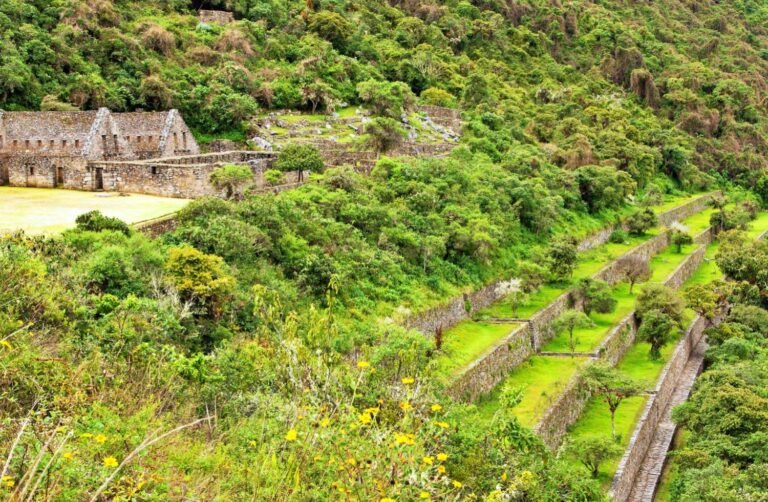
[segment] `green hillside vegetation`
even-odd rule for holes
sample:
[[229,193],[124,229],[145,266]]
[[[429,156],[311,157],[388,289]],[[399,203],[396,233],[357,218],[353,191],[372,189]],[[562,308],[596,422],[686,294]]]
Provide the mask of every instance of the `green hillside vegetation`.
[[[389,126],[417,103],[460,108],[465,125],[460,145],[446,158],[380,158],[369,177],[344,166],[327,170],[299,189],[235,201],[202,198],[179,212],[177,229],[154,240],[93,214],[60,236],[3,235],[0,251],[0,498],[67,500],[413,500],[420,499],[601,500],[602,486],[543,444],[529,429],[583,360],[536,356],[512,372],[537,398],[528,402],[518,386],[498,387],[486,407],[454,402],[444,395],[437,338],[400,327],[407,317],[498,279],[507,279],[526,270],[542,270],[542,303],[570,282],[552,262],[552,249],[569,250],[571,237],[584,237],[646,207],[671,208],[704,189],[746,187],[753,208],[768,195],[765,92],[768,69],[768,8],[761,2],[627,2],[296,0],[159,1],[155,0],[6,0],[0,4],[0,109],[179,109],[201,139],[245,140],[257,131],[255,121],[272,111],[292,109],[318,117],[363,107]],[[686,500],[699,498],[694,480],[704,473],[729,490],[748,480],[757,494],[763,457],[752,453],[763,434],[760,324],[741,317],[712,352],[718,366],[693,398],[707,402],[720,374],[750,394],[749,426],[739,431],[708,428],[692,406],[678,416],[695,438],[671,492]],[[762,263],[737,254],[752,245],[729,236],[722,268],[748,282],[742,300],[760,309],[766,297]],[[591,274],[642,239],[633,237],[584,255],[577,272]],[[200,24],[194,8],[229,8],[238,20],[226,26]],[[694,246],[664,251],[653,264],[656,274],[668,273]],[[466,355],[511,326],[486,325],[481,337],[453,349]],[[733,449],[719,451],[710,441],[722,432]],[[711,221],[702,214],[689,227],[703,230]],[[695,463],[702,448],[713,467]],[[629,430],[630,406],[619,424]]]

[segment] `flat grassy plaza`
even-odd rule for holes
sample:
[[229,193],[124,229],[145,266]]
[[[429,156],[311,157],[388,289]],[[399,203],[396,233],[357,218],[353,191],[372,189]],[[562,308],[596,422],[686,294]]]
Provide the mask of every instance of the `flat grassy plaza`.
[[188,203],[189,199],[177,199],[135,194],[123,196],[109,192],[86,192],[67,190],[9,187],[2,186],[0,192],[0,233],[5,233],[22,230],[30,234],[53,234],[74,227],[77,216],[93,210],[98,210],[107,216],[116,217],[130,224],[155,218],[178,211]]

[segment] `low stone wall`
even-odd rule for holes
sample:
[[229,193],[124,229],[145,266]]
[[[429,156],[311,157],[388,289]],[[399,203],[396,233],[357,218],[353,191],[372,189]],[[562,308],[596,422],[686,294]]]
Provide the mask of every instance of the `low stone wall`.
[[455,399],[461,399],[469,403],[493,389],[512,369],[526,360],[534,353],[531,342],[530,326],[526,323],[513,329],[505,338],[482,357],[477,359],[463,370],[461,374],[453,381],[447,391],[449,395]]
[[176,212],[168,215],[145,221],[136,223],[132,225],[134,229],[146,235],[151,238],[155,238],[167,232],[174,231],[178,224]]
[[595,274],[593,277],[607,282],[612,285],[624,280],[624,273],[622,260],[631,257],[638,257],[646,261],[666,248],[669,244],[669,233],[664,231],[629,251],[617,259],[608,264]]
[[420,105],[416,107],[416,111],[427,114],[432,121],[438,125],[452,129],[455,132],[460,132],[462,126],[461,119],[461,115],[459,110],[443,107],[428,105]]
[[581,375],[577,373],[571,379],[562,393],[547,410],[542,418],[534,427],[534,432],[540,436],[545,444],[551,449],[556,449],[570,426],[579,419],[591,395]]
[[552,322],[561,314],[573,305],[572,295],[569,291],[562,294],[547,306],[539,311],[529,319],[529,323],[534,350],[538,352],[541,348],[555,336],[555,334],[551,327]]
[[702,339],[707,322],[699,315],[692,323],[664,369],[655,388],[655,394],[650,397],[616,471],[610,491],[611,500],[624,501],[629,499],[636,477],[644,461],[658,425],[663,418],[664,412],[669,405],[678,383],[693,350]]
[[617,364],[626,352],[632,345],[636,337],[638,325],[634,310],[609,332],[609,334],[603,341],[598,348],[597,352],[599,358],[612,365]]
[[658,221],[660,226],[668,226],[676,221],[680,221],[690,216],[703,210],[708,207],[711,201],[717,197],[722,197],[722,191],[714,191],[693,200],[681,206],[677,207],[658,215]]

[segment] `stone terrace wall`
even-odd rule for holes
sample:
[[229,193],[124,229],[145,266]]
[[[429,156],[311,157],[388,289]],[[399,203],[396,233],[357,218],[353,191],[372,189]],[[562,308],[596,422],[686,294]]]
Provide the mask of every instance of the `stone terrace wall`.
[[151,238],[155,238],[167,232],[173,231],[178,226],[178,221],[175,213],[142,222],[136,223],[132,225],[134,229],[146,235]]
[[447,389],[448,394],[455,399],[460,399],[470,403],[479,397],[493,389],[512,369],[526,360],[534,353],[531,341],[531,332],[528,324],[524,324],[514,328],[502,341],[496,345],[485,355],[466,367]]
[[216,10],[199,10],[199,18],[201,22],[205,23],[209,23],[228,24],[234,21],[234,16],[232,12]]
[[460,132],[462,126],[460,110],[443,107],[427,105],[420,105],[416,107],[416,111],[426,113],[435,124],[452,129],[456,133]]
[[613,285],[624,280],[623,271],[622,259],[634,256],[642,258],[645,262],[649,260],[669,245],[669,235],[666,230],[641,244],[605,266],[598,272],[593,277],[603,280]]
[[642,465],[657,428],[674,393],[680,378],[693,350],[702,339],[704,330],[707,324],[705,319],[698,316],[691,325],[663,371],[655,389],[655,394],[651,396],[638,423],[628,446],[616,472],[610,491],[613,500],[623,501],[628,499],[633,487],[637,475]]
[[[551,449],[558,447],[567,430],[579,417],[590,395],[584,391],[580,375],[576,374],[572,377],[572,381],[561,396],[550,408],[534,429]],[[621,359],[635,340],[638,327],[634,311],[626,317],[614,328],[599,347],[598,352],[600,358],[614,365]],[[664,284],[670,287],[677,289],[693,274],[704,259],[706,248],[702,245],[685,259],[670,275],[666,280]]]
[[554,450],[558,447],[569,427],[579,419],[590,397],[590,393],[581,375],[577,373],[572,377],[564,391],[548,409],[543,417],[534,427],[534,432],[538,434],[549,448]]
[[658,215],[659,226],[668,226],[675,221],[679,221],[684,219],[707,208],[710,202],[717,197],[722,197],[722,191],[716,191],[704,195],[687,203],[687,204],[677,207]]

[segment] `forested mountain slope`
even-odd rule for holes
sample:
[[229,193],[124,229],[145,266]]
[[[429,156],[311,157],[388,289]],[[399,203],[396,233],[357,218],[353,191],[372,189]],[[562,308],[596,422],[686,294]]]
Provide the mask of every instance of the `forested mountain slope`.
[[768,69],[767,8],[762,2],[666,1],[655,2],[470,1],[200,1],[195,6],[232,9],[240,20],[229,26],[200,25],[188,0],[150,1],[9,0],[0,5],[0,97],[5,108],[37,109],[48,95],[44,106],[55,107],[68,103],[86,110],[105,105],[116,110],[179,108],[198,131],[211,132],[247,128],[247,119],[259,108],[305,108],[360,101],[359,83],[368,80],[402,82],[425,102],[463,107],[471,119],[469,145],[496,158],[508,154],[519,163],[545,161],[570,167],[599,162],[614,165],[644,180],[658,169],[691,183],[698,182],[691,166],[728,173],[730,178],[762,186],[761,176],[744,173],[764,168],[766,73]]
[[[76,229],[55,237],[3,236],[0,247],[0,497],[33,495],[42,500],[130,499],[153,500],[394,500],[473,498],[524,500],[595,500],[605,496],[597,482],[551,451],[511,413],[520,397],[515,388],[501,392],[497,414],[482,421],[475,406],[452,402],[432,376],[441,342],[400,326],[409,309],[421,310],[496,279],[524,274],[539,286],[549,279],[553,255],[575,253],[571,239],[613,224],[617,218],[698,189],[744,186],[767,198],[765,77],[768,69],[768,7],[761,1],[719,2],[360,1],[8,0],[0,1],[0,109],[179,109],[200,136],[244,138],[254,130],[254,114],[286,108],[327,112],[349,102],[395,120],[414,102],[460,108],[466,121],[462,142],[449,157],[381,159],[368,177],[346,168],[329,169],[309,185],[277,195],[248,197],[244,201],[201,200],[181,212],[177,229],[153,241],[118,222],[90,214]],[[194,8],[229,8],[238,19],[230,25],[200,24]]]

